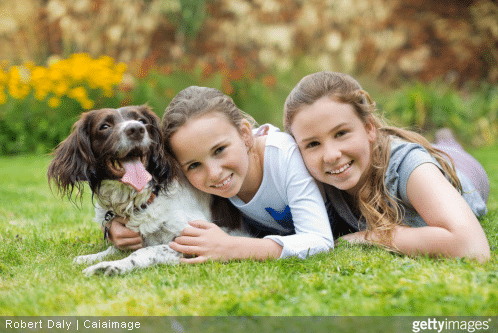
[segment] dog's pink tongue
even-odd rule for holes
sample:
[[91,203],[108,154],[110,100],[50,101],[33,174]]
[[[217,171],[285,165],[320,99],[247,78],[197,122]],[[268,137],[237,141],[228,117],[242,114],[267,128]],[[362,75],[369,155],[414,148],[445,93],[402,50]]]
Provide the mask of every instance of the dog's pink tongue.
[[131,185],[137,192],[141,192],[147,184],[152,178],[151,174],[146,170],[143,164],[139,159],[123,163],[123,166],[125,170],[125,175],[122,177],[121,182]]

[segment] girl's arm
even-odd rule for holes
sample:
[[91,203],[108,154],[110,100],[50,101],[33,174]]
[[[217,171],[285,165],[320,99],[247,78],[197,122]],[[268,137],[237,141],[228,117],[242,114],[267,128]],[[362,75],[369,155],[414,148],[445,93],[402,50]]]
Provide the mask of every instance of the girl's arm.
[[[392,244],[382,244],[409,255],[422,255],[472,258],[481,261],[486,261],[490,256],[490,250],[488,242],[480,223],[462,196],[447,180],[437,166],[431,163],[424,163],[417,167],[410,175],[407,185],[407,195],[410,202],[426,223],[427,227],[409,227],[399,226],[395,228]],[[365,231],[349,235],[342,237],[349,241],[365,242]],[[372,242],[379,241],[372,232]]]
[[275,259],[279,258],[283,247],[270,239],[259,239],[255,238],[231,236],[226,233],[215,224],[200,220],[190,222],[190,226],[183,229],[180,236],[168,244],[173,250],[190,255],[197,255],[193,258],[182,258],[181,261],[187,263],[200,263],[205,262],[210,259],[214,260],[227,261],[238,259],[254,259],[258,260]]

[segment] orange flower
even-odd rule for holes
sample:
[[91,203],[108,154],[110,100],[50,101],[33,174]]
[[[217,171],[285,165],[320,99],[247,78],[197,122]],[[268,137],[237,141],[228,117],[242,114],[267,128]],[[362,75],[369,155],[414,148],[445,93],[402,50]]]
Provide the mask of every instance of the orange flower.
[[263,78],[263,84],[267,86],[268,87],[272,87],[276,85],[276,78],[274,76],[270,75]]

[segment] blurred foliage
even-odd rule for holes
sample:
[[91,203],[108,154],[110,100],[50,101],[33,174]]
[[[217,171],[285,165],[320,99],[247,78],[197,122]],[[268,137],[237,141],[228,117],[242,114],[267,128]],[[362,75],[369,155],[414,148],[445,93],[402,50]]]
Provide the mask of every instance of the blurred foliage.
[[184,34],[192,38],[196,36],[205,20],[207,15],[206,12],[206,0],[180,0],[181,13],[180,22],[180,27]]
[[32,63],[27,63],[21,66],[8,66],[4,62],[0,68],[0,154],[17,154],[31,152],[44,153],[50,150],[67,136],[72,125],[82,111],[105,106],[110,107],[119,105],[119,100],[116,95],[117,87],[122,80],[123,74],[128,67],[122,63],[116,64],[112,58],[104,56],[94,60],[86,54],[74,54],[66,59],[52,59],[48,66],[36,66]]
[[280,126],[282,122],[282,113],[284,101],[290,89],[273,75],[260,74],[242,58],[236,58],[230,63],[222,61],[215,64],[206,63],[201,66],[194,66],[192,61],[187,60],[175,66],[164,66],[155,68],[149,71],[148,74],[138,79],[133,88],[128,91],[122,103],[127,105],[148,103],[161,118],[166,107],[175,95],[181,90],[193,85],[210,87],[218,89],[224,93],[231,96],[238,107],[255,118],[259,124],[270,123]]
[[197,36],[207,17],[206,5],[209,0],[180,0],[176,1],[172,1],[163,3],[164,9],[164,13],[170,22],[174,23],[179,28],[178,32],[181,34],[180,38],[185,38],[190,41],[194,41]]
[[[93,59],[85,54],[74,54],[68,58],[52,60],[46,68],[29,63],[19,66],[8,66],[3,62],[0,67],[0,156],[25,153],[48,153],[69,134],[72,126],[82,112],[91,109],[148,103],[160,117],[171,100],[180,90],[192,85],[214,87],[231,96],[239,108],[252,115],[259,124],[270,123],[282,128],[282,111],[286,96],[303,75],[307,74],[303,68],[273,75],[263,73],[242,57],[235,57],[229,62],[206,63],[202,65],[194,65],[194,61],[186,59],[174,66],[160,66],[154,65],[141,69],[139,78],[126,72],[126,64],[116,64],[112,58],[104,57]],[[378,107],[394,125],[415,129],[430,137],[439,127],[450,127],[464,145],[478,147],[496,144],[498,140],[498,87],[487,84],[468,85],[464,89],[440,82],[434,82],[430,84],[412,83],[399,90],[371,92],[378,103]]]
[[493,145],[498,139],[498,87],[484,83],[471,86],[458,90],[450,84],[435,81],[429,84],[424,84],[417,82],[408,85],[384,99],[384,103],[379,108],[384,111],[387,118],[399,126],[410,127],[424,134],[428,135],[443,127],[451,128],[459,139],[466,145],[479,146]]

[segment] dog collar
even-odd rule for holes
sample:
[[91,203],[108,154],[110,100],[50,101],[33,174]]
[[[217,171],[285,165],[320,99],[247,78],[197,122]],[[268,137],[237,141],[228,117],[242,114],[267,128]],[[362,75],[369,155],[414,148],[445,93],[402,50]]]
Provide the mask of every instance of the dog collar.
[[[112,210],[108,210],[110,211],[107,211],[104,217],[104,222],[103,220],[102,225],[104,228],[104,240],[108,239],[110,224],[112,220],[115,216],[115,214]],[[159,194],[160,188],[159,186],[155,186],[153,191],[152,191],[151,195],[147,201],[147,202],[141,205],[140,208],[136,207],[134,212],[142,211],[140,210],[145,210],[154,200],[157,196]]]
[[137,210],[145,210],[154,200],[157,196],[159,192],[160,189],[159,186],[155,186],[154,190],[152,191],[151,195],[147,201],[147,202],[141,205],[140,208],[135,209]]

